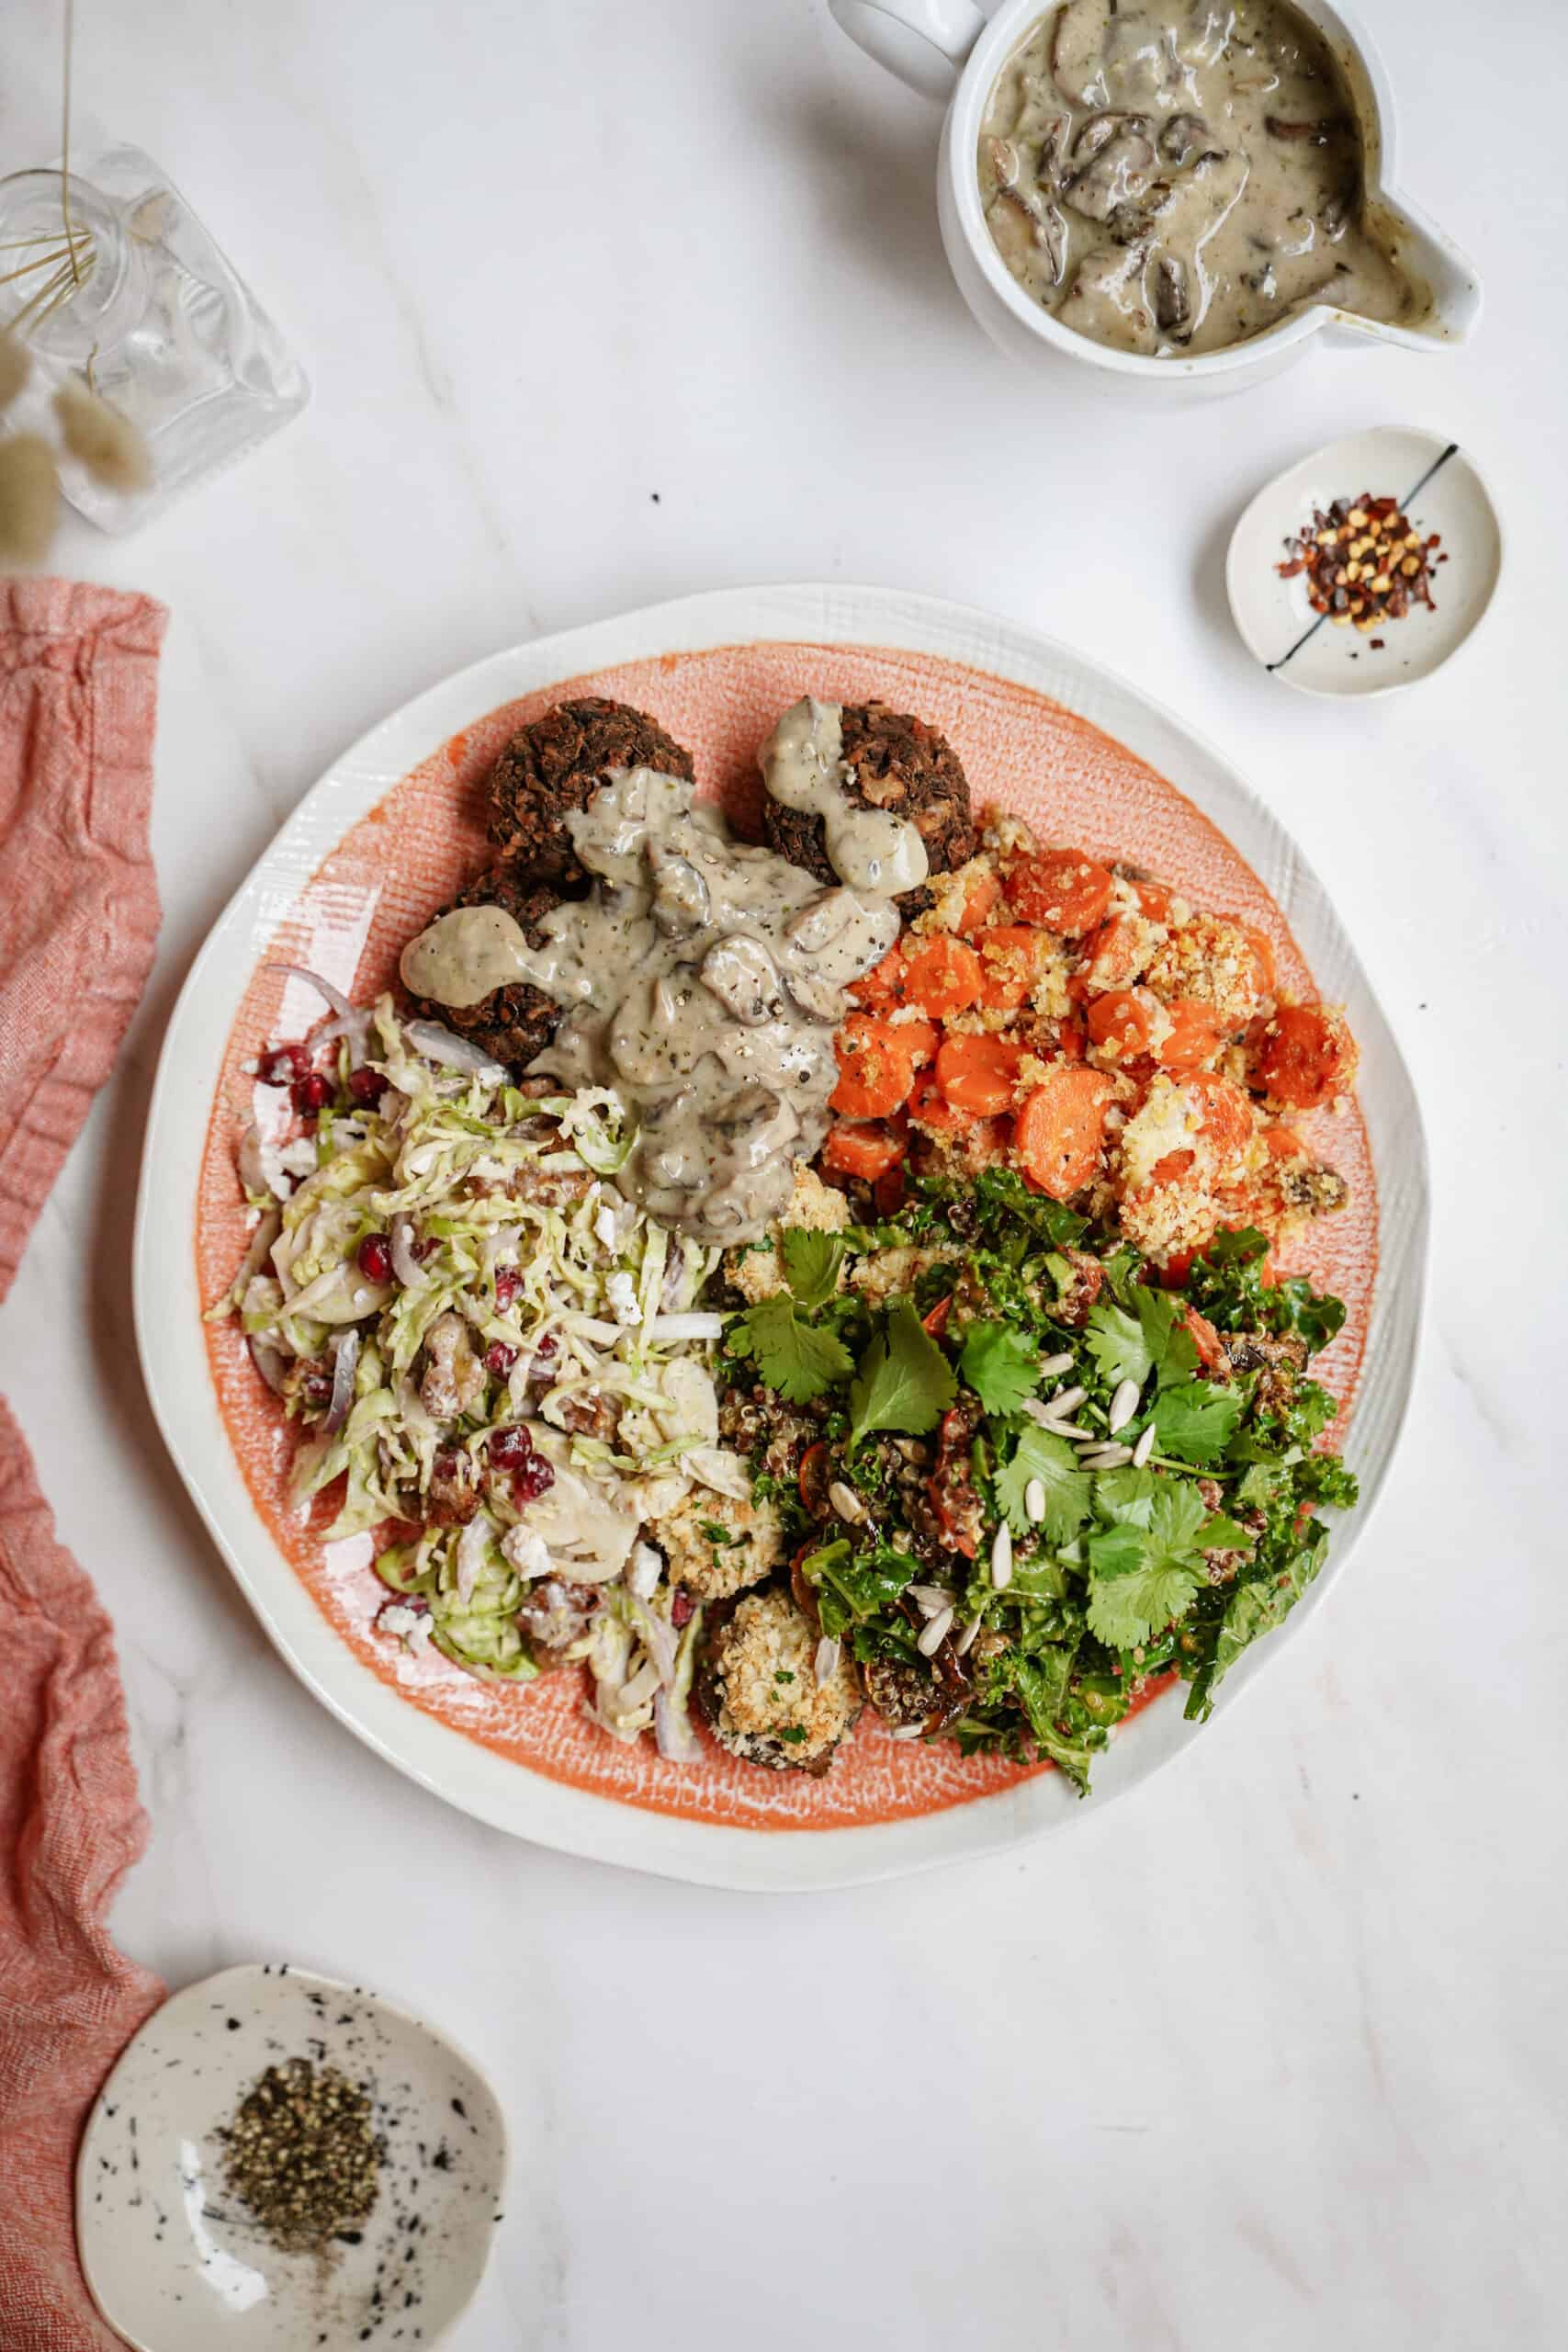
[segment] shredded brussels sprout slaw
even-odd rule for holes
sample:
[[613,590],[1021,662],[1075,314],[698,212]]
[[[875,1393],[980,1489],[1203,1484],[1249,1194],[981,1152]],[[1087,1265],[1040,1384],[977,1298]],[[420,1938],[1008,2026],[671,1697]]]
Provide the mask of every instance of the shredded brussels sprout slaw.
[[701,1611],[675,1624],[676,1599],[640,1529],[697,1487],[742,1498],[750,1490],[747,1464],[720,1446],[710,1360],[723,1318],[695,1309],[716,1255],[654,1224],[608,1182],[630,1148],[623,1105],[611,1089],[536,1091],[425,1023],[405,1023],[385,996],[334,1048],[333,1099],[314,1107],[314,1166],[282,1200],[247,1186],[258,1224],[235,1282],[211,1314],[238,1317],[260,1371],[307,1433],[293,1475],[301,1503],[343,1480],[343,1499],[325,1534],[390,1533],[375,1563],[392,1597],[377,1621],[383,1634],[487,1678],[526,1679],[546,1664],[585,1658],[594,1674],[593,1720],[623,1741],[653,1728],[664,1754],[687,1761],[697,1752],[686,1713]]

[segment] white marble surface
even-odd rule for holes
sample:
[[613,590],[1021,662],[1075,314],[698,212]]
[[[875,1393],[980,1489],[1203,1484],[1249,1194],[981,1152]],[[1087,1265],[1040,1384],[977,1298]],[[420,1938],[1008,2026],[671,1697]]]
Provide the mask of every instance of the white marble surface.
[[[288,1956],[407,1997],[489,2058],[519,2151],[501,2256],[456,2341],[461,2352],[649,2343],[791,2352],[807,2344],[1220,2347],[1537,2347],[1562,2340],[1565,1544],[1548,1431],[1561,1413],[1565,876],[1562,251],[1568,225],[1555,147],[1486,112],[1466,0],[1382,0],[1379,38],[1404,102],[1403,178],[1476,254],[1491,300],[1480,343],[1450,359],[1334,352],[1241,401],[1168,420],[1123,418],[1074,386],[1039,392],[979,339],[944,273],[931,200],[936,119],[849,50],[818,0],[586,0],[575,8],[290,0],[263,10],[147,0],[78,12],[79,127],[141,141],[170,168],[296,339],[318,389],[302,423],[130,544],[69,529],[61,568],[154,591],[175,613],[164,662],[155,841],[166,922],[149,998],[0,1317],[0,1367],[62,1525],[115,1615],[153,1842],[117,1911],[124,1943],[177,1982],[242,1958]],[[292,1683],[249,1619],[159,1450],[130,1346],[128,1224],[150,1076],[171,998],[207,925],[286,811],[335,752],[413,688],[517,636],[720,582],[867,577],[993,605],[1076,641],[1180,708],[1271,794],[1338,896],[1425,1091],[1437,1191],[1433,1307],[1409,1436],[1356,1574],[1254,1700],[1134,1802],[1019,1860],[797,1905],[684,1891],[528,1850],[444,1809],[377,1763]],[[1253,489],[1292,457],[1352,424],[1407,419],[1460,437],[1491,475],[1509,534],[1505,582],[1483,633],[1438,680],[1372,707],[1316,707],[1258,675],[1228,628],[1220,572],[1227,530]],[[54,153],[56,0],[12,0],[1,34],[9,164]],[[1506,16],[1537,123],[1568,108],[1568,59],[1551,0],[1510,0]]]

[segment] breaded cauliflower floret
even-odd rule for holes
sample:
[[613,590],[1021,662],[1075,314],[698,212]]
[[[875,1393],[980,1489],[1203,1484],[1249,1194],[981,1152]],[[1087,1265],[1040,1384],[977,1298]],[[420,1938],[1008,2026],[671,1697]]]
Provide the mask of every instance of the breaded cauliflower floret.
[[852,1223],[849,1202],[843,1193],[823,1183],[810,1168],[801,1163],[795,1168],[792,1196],[782,1216],[768,1226],[768,1243],[728,1252],[724,1272],[749,1304],[754,1304],[787,1286],[777,1242],[785,1227],[839,1232]]
[[781,1519],[772,1503],[742,1501],[704,1488],[690,1492],[673,1510],[652,1524],[651,1534],[666,1555],[670,1579],[703,1600],[725,1600],[761,1581],[783,1559],[785,1547]]
[[862,1698],[857,1672],[847,1650],[840,1651],[830,1676],[819,1685],[815,1673],[819,1639],[813,1626],[785,1590],[748,1595],[709,1641],[698,1681],[699,1702],[719,1743],[742,1759],[778,1770],[795,1769],[821,1773],[858,1714]]
[[878,1250],[857,1260],[851,1272],[851,1285],[874,1309],[885,1306],[889,1300],[910,1291],[919,1276],[941,1260],[944,1253],[932,1249],[911,1246],[899,1246]]

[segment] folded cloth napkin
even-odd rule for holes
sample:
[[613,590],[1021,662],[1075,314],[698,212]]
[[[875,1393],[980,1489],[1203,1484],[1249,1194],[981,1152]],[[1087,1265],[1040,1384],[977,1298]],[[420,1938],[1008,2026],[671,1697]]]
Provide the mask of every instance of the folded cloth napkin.
[[[58,1544],[19,1430],[0,1403],[0,2341],[6,2352],[94,2352],[116,2341],[92,2311],[76,2258],[71,2201],[73,2155],[86,2108],[119,2050],[163,1995],[157,1980],[116,1951],[104,1923],[117,1883],[145,1846],[111,1630],[86,1575]],[[147,978],[160,914],[147,842],[157,656],[166,615],[147,598],[54,581],[0,582],[0,1297],[9,1286],[30,1227],[110,1066]]]

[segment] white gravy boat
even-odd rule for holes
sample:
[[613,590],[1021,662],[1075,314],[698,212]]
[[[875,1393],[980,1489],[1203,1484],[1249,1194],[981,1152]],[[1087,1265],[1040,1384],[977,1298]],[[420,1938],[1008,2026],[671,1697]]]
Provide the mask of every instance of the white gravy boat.
[[1429,299],[1429,311],[1415,327],[1379,322],[1322,303],[1304,306],[1265,333],[1233,346],[1185,358],[1159,358],[1111,349],[1061,323],[1030,298],[1010,273],[990,236],[982,208],[976,164],[980,127],[990,92],[1005,63],[1033,25],[1053,11],[1049,0],[1004,0],[988,19],[971,0],[829,0],[834,19],[864,51],[914,89],[946,105],[938,173],[939,218],[950,267],[976,320],[1004,350],[1037,368],[1065,357],[1097,371],[1108,388],[1189,400],[1229,393],[1280,373],[1325,332],[1335,340],[1369,339],[1416,351],[1460,345],[1472,334],[1483,308],[1479,279],[1470,260],[1416,208],[1394,191],[1394,108],[1386,73],[1366,34],[1351,28],[1346,12],[1319,0],[1292,0],[1325,39],[1344,72],[1363,148],[1368,225]]

